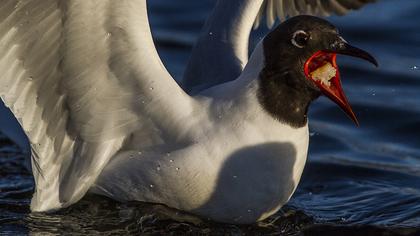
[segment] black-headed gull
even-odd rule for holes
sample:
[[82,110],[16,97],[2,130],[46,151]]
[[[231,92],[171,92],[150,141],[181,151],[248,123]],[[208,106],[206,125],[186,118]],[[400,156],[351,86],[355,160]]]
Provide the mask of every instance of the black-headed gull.
[[[342,91],[335,58],[337,53],[360,57],[376,64],[372,56],[362,50],[352,47],[340,37],[335,27],[326,21],[316,17],[300,16],[287,20],[277,27],[258,44],[248,63],[246,54],[249,32],[261,8],[262,0],[220,0],[199,41],[186,75],[186,83],[195,87],[194,96],[190,96],[172,79],[157,54],[150,31],[145,0],[4,0],[0,9],[0,94],[3,101],[14,113],[30,140],[32,153],[32,166],[36,187],[31,204],[31,211],[49,211],[69,206],[82,198],[88,190],[122,201],[141,201],[159,203],[217,221],[235,223],[251,223],[270,216],[289,200],[299,181],[307,156],[308,140],[307,111],[309,103],[322,94],[327,95],[355,120],[354,115]],[[275,1],[269,0],[266,9],[281,9],[300,11],[322,9],[333,6],[330,10],[362,5],[342,0],[335,0],[328,4],[308,0],[307,8],[301,8],[306,1]],[[214,37],[222,42],[203,46],[204,37]],[[208,63],[213,67],[201,70],[199,63]],[[268,17],[270,25],[274,14],[269,11]],[[218,20],[228,19],[224,27]],[[212,31],[219,25],[223,31]],[[231,13],[225,4],[235,10]],[[199,61],[200,54],[205,61]]]

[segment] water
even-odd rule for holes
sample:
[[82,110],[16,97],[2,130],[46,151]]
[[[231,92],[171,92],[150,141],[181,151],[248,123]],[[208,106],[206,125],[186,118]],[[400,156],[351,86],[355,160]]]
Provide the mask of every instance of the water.
[[[329,19],[339,27],[341,34],[351,43],[365,49],[375,55],[380,64],[379,70],[353,59],[339,58],[344,87],[362,126],[358,128],[331,102],[326,99],[321,99],[312,105],[310,112],[311,139],[308,163],[297,191],[287,206],[274,216],[259,224],[248,226],[223,225],[206,222],[198,225],[170,220],[168,216],[190,221],[190,216],[158,206],[136,203],[120,203],[98,196],[88,196],[74,206],[54,214],[30,214],[29,204],[33,189],[33,179],[24,167],[26,158],[16,146],[4,137],[0,135],[0,233],[13,235],[28,234],[42,235],[63,233],[90,234],[122,234],[133,233],[165,234],[171,232],[175,234],[279,234],[292,235],[301,232],[305,235],[381,235],[385,233],[399,235],[419,235],[420,221],[420,27],[420,2],[411,0],[387,0],[376,4],[342,18],[334,17]],[[149,0],[151,20],[159,51],[169,70],[176,79],[181,78],[193,42],[214,1],[210,0],[191,0],[177,1]],[[253,36],[252,44],[254,44],[264,30],[260,31]]]

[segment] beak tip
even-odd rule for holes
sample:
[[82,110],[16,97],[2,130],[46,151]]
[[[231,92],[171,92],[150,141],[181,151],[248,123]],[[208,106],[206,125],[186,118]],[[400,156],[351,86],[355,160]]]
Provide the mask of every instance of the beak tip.
[[358,127],[359,129],[360,125],[360,124],[354,113],[353,112],[350,116],[351,120],[353,121],[357,128]]
[[372,60],[372,64],[377,68],[379,67],[379,64],[375,58],[371,58],[374,60]]
[[368,53],[366,53],[364,59],[370,62],[371,63],[377,68],[379,67],[379,64],[375,57],[374,57]]

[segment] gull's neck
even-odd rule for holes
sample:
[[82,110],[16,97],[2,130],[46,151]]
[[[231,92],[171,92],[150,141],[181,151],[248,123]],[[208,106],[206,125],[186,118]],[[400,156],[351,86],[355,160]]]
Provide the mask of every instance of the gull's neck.
[[311,102],[318,97],[318,94],[300,83],[292,77],[299,76],[299,74],[292,71],[288,71],[281,67],[279,72],[267,66],[266,67],[264,51],[267,50],[263,39],[254,50],[250,59],[243,72],[237,81],[244,90],[244,95],[249,98],[256,98],[262,109],[274,118],[295,128],[304,127],[307,123],[307,116],[308,108]]

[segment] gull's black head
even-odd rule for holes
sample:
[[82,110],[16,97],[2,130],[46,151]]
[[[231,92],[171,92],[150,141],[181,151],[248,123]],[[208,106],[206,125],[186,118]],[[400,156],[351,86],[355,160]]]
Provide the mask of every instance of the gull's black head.
[[311,16],[297,16],[290,19],[281,24],[266,36],[263,42],[265,65],[260,75],[260,85],[259,98],[265,109],[276,118],[295,127],[303,127],[307,121],[307,112],[309,103],[321,95],[327,96],[341,107],[356,124],[357,120],[342,90],[336,58],[337,53],[358,57],[377,65],[376,61],[369,53],[349,45],[339,34],[335,26],[323,19]]

